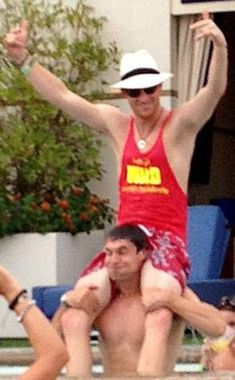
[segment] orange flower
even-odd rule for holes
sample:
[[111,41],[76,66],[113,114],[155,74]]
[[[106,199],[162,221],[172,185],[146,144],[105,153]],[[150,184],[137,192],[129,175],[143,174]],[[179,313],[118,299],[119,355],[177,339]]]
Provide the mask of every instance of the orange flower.
[[91,195],[89,199],[89,203],[95,205],[100,203],[100,201],[99,197],[95,195]]
[[79,187],[74,187],[72,190],[73,194],[78,196],[84,191]]
[[62,215],[65,222],[67,223],[71,223],[72,221],[71,215],[67,214],[68,213],[63,213]]
[[42,202],[40,206],[43,211],[48,212],[49,212],[51,207],[49,203],[45,201],[43,202]]
[[98,212],[98,208],[96,206],[92,205],[88,205],[89,210],[95,212],[93,213]]
[[60,199],[58,202],[58,204],[61,208],[66,209],[68,209],[69,205],[69,202],[65,199]]
[[87,213],[86,212],[82,212],[82,214],[81,212],[79,216],[81,221],[85,221],[85,222],[89,220],[89,217]]

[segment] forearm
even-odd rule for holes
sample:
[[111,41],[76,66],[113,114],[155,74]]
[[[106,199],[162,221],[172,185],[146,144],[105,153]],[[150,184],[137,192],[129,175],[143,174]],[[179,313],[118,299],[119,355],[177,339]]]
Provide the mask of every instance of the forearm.
[[[37,307],[38,306],[31,306],[27,312],[22,322],[35,353],[35,362],[25,374],[20,377],[21,380],[29,380],[33,379],[42,380],[46,378],[48,379],[55,379],[62,367],[66,364],[68,357],[65,347],[62,341],[59,337],[50,323]],[[25,305],[17,305],[15,310],[18,315],[23,312],[21,310],[27,306],[27,300]]]
[[212,94],[222,96],[225,91],[227,84],[228,59],[227,45],[225,39],[224,42],[219,45],[214,44],[213,49],[211,61],[209,69],[207,86],[212,92]]
[[20,68],[24,73],[24,68],[26,68],[26,75],[28,80],[39,95],[44,99],[69,115],[73,120],[84,123],[93,128],[96,128],[100,130],[105,130],[103,116],[98,112],[98,108],[93,104],[77,94],[74,93],[67,88],[63,81],[38,63],[34,63],[29,66],[25,65]]
[[171,297],[168,307],[174,312],[189,323],[195,328],[205,333],[206,335],[216,337],[223,335],[226,325],[221,317],[219,312],[216,308],[211,305],[204,303],[200,301],[190,301],[179,295],[175,294]]
[[28,371],[19,378],[22,380],[44,380],[45,378],[48,380],[54,380],[59,373],[60,369],[64,366],[68,359],[68,355],[64,344],[47,319],[38,308],[35,304],[35,301],[29,298],[24,290],[22,291],[17,282],[8,276],[7,280],[10,279],[6,292],[4,288],[4,296],[9,303],[9,307],[16,313],[18,322],[22,322],[35,353],[35,361]]
[[34,88],[41,97],[47,101],[61,109],[66,108],[63,100],[65,94],[69,92],[64,83],[57,77],[38,63],[33,63],[29,73],[27,77],[29,81]]
[[62,341],[48,320],[35,304],[35,302],[28,297],[26,290],[22,290],[22,288],[17,281],[4,268],[0,267],[0,277],[2,284],[0,287],[0,291],[9,304],[9,308],[17,314],[18,318],[18,322],[22,323],[35,350],[35,353],[37,357],[51,351],[59,349],[64,351],[64,346]]

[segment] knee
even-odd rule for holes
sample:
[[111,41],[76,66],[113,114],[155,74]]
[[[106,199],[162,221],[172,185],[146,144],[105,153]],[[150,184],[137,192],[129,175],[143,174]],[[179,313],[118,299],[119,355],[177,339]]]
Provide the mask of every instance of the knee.
[[169,289],[162,289],[153,287],[155,288],[150,288],[143,291],[143,297],[142,297],[144,305],[146,309],[146,322],[147,326],[151,326],[153,327],[157,325],[163,327],[170,327],[173,319],[172,312],[167,307],[167,298],[169,295]]
[[80,310],[80,309],[90,315],[94,315],[95,316],[101,307],[99,299],[96,293],[95,294],[95,290],[91,289],[88,285],[84,285],[79,287],[78,287],[66,293],[66,300],[69,306],[70,306],[75,309]]
[[173,317],[171,311],[167,309],[162,308],[162,309],[155,310],[150,312],[147,312],[145,320],[145,328],[148,329],[156,329],[159,331],[166,331],[170,330],[172,323]]
[[156,288],[158,287],[151,287],[153,288],[148,288],[144,290],[143,291],[142,300],[147,312],[148,312],[164,308],[166,309],[168,308],[169,300],[171,297],[173,291],[175,290],[166,288],[167,289]]
[[91,328],[91,319],[88,314],[84,311],[80,309],[75,309],[71,308],[71,309],[66,310],[61,318],[61,325],[62,331],[64,335],[73,335],[80,334],[83,332],[89,332]]

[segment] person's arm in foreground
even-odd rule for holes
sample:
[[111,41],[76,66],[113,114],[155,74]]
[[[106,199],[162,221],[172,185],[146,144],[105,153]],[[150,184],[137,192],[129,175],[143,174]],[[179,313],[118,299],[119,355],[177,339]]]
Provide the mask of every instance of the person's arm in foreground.
[[23,295],[17,298],[17,295],[22,292],[22,288],[12,275],[0,265],[0,293],[9,303],[10,306],[15,298],[16,300],[12,306],[12,310],[14,310],[26,330],[28,337],[35,352],[35,361],[26,373],[19,377],[20,380],[54,380],[57,376],[62,368],[68,360],[68,355],[64,344],[50,323],[47,319],[33,302],[33,301]]
[[166,307],[168,308],[190,324],[196,329],[204,333],[209,336],[215,337],[219,337],[225,333],[226,325],[225,321],[222,318],[218,309],[211,305],[200,301],[194,293],[187,287],[183,296],[175,293],[174,294],[170,291],[166,290],[161,294],[161,299],[158,300],[157,303],[159,307]]
[[[31,61],[27,77],[29,81],[37,92],[47,101],[70,115],[74,120],[83,122],[89,126],[107,133],[110,125],[110,119],[115,115],[115,111],[119,116],[120,112],[114,107],[102,104],[94,104],[69,90],[61,80],[48,70],[38,63],[32,63]],[[27,21],[23,21],[18,27],[12,28],[6,36],[4,43],[9,55],[18,66],[19,68],[27,65],[31,59],[27,50],[28,34],[29,25]]]

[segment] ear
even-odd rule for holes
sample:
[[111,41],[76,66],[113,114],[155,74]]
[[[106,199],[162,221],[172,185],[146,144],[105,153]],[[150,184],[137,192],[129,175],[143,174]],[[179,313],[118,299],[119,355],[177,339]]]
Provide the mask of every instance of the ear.
[[162,83],[158,85],[157,88],[157,92],[160,93],[162,89]]
[[148,251],[146,249],[143,249],[138,252],[138,253],[141,257],[144,261],[147,257],[148,253]]

